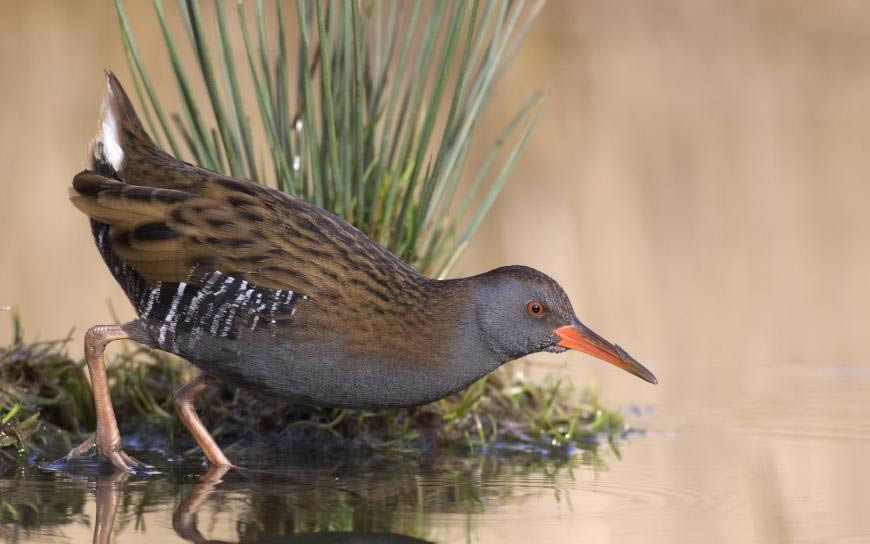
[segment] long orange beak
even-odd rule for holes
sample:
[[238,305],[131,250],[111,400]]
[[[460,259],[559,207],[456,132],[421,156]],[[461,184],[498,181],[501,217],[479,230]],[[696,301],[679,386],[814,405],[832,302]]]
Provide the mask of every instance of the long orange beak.
[[557,345],[586,353],[612,364],[652,384],[658,384],[656,377],[646,368],[632,357],[618,345],[612,344],[581,323],[576,317],[573,324],[557,328],[554,332],[561,340]]

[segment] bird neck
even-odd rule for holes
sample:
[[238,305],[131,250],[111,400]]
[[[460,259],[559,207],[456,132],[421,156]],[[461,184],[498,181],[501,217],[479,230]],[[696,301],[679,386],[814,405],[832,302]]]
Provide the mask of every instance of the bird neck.
[[470,383],[518,356],[505,346],[500,344],[495,336],[487,333],[485,328],[486,316],[482,315],[486,307],[482,302],[487,285],[484,275],[480,275],[448,280],[429,280],[424,288],[433,294],[434,314],[444,317],[432,325],[441,339],[442,344],[448,346],[448,357],[454,372],[464,376]]
[[354,322],[354,330],[343,335],[355,345],[354,351],[365,351],[372,348],[375,338],[378,353],[399,358],[413,353],[422,366],[437,371],[463,387],[515,357],[483,330],[480,301],[485,284],[479,276],[445,280],[436,280],[402,269],[402,278],[387,278],[382,284],[389,294],[388,301],[374,297],[366,297],[368,319],[362,324]]

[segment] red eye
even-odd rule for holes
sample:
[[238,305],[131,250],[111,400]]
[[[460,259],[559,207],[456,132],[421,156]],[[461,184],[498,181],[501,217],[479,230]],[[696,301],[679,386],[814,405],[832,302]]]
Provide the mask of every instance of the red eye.
[[534,301],[529,302],[527,306],[527,310],[529,314],[535,317],[542,317],[544,310],[543,304],[536,300],[532,300]]

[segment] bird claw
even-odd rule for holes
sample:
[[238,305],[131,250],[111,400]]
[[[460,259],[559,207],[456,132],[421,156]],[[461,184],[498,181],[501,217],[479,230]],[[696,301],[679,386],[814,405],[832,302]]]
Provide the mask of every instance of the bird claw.
[[101,444],[96,434],[89,437],[78,446],[72,448],[65,458],[67,461],[79,458],[89,453],[96,447],[98,457],[109,460],[118,471],[131,473],[141,471],[147,471],[154,470],[152,466],[144,463],[127,454],[121,449],[120,444]]
[[128,472],[149,471],[154,468],[128,455],[122,450],[119,448],[110,452],[108,456],[114,467],[123,472]]

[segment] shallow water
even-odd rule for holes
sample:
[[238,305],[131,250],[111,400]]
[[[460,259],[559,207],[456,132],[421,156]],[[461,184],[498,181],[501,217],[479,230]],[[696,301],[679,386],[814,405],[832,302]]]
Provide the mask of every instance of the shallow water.
[[[742,367],[740,372],[704,376],[686,372],[673,374],[670,388],[686,390],[685,400],[654,406],[632,405],[625,408],[629,418],[646,431],[620,444],[620,455],[604,453],[604,461],[580,454],[564,459],[492,452],[472,459],[443,458],[414,463],[385,460],[299,460],[220,475],[195,464],[166,467],[168,471],[145,479],[100,475],[88,464],[72,475],[42,469],[6,475],[0,483],[4,500],[14,505],[22,521],[0,526],[0,534],[8,542],[79,542],[87,540],[125,542],[415,542],[414,538],[438,542],[692,542],[870,542],[870,477],[865,465],[870,458],[870,372],[866,367],[840,366],[759,365]],[[616,392],[645,392],[625,385]],[[607,374],[607,381],[624,376]]]

